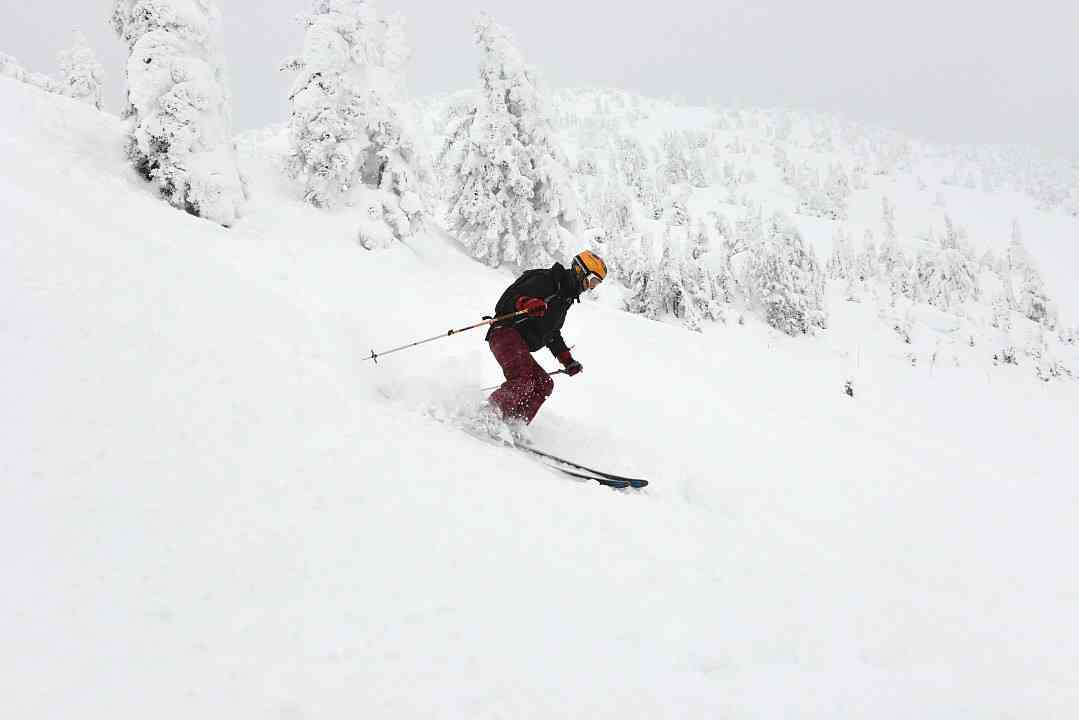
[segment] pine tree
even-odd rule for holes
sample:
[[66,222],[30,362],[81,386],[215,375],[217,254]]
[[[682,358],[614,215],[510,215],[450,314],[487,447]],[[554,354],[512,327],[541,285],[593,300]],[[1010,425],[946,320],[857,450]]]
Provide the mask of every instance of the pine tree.
[[851,192],[850,181],[842,165],[834,162],[829,168],[829,174],[824,186],[824,193],[828,200],[827,215],[833,219],[838,220],[847,218],[847,202]]
[[128,45],[130,56],[127,65],[127,104],[123,115],[130,120],[127,154],[139,174],[154,184],[165,199],[176,207],[227,226],[235,222],[246,199],[246,187],[238,167],[235,147],[231,135],[231,123],[221,44],[220,15],[214,0],[116,0],[112,18],[114,29]]
[[860,281],[867,281],[878,276],[878,260],[877,249],[873,232],[870,228],[866,228],[863,238],[862,249],[858,254],[857,263],[857,274]]
[[772,218],[762,242],[757,243],[751,248],[746,270],[746,285],[755,300],[760,304],[769,325],[792,336],[811,332],[816,327],[824,327],[826,320],[824,305],[824,277],[812,248],[806,244],[795,226],[778,213]]
[[952,247],[952,241],[947,233],[938,246],[928,248],[918,256],[916,263],[917,299],[923,301],[947,311],[964,302],[978,299],[980,292],[977,275],[977,263],[962,250]]
[[894,207],[890,202],[887,196],[882,196],[882,222],[884,226],[884,234],[885,242],[896,243],[898,236],[895,225],[895,214]]
[[495,267],[506,261],[524,266],[543,266],[562,256],[565,243],[575,230],[578,220],[577,200],[567,169],[567,162],[554,136],[545,98],[534,70],[526,65],[509,32],[483,14],[476,23],[476,41],[484,57],[481,67],[482,97],[450,133],[440,159],[453,183],[449,193],[448,222],[473,256]]
[[1017,297],[1019,311],[1026,317],[1032,321],[1043,325],[1049,329],[1054,329],[1056,325],[1056,314],[1043,283],[1040,273],[1034,267],[1029,267],[1023,276]]
[[681,320],[684,326],[697,332],[701,331],[705,321],[724,320],[723,306],[727,291],[725,279],[707,268],[697,260],[674,249],[671,243],[667,241],[659,261],[646,261],[635,264],[630,273],[629,286],[631,291],[624,301],[624,309],[657,320],[670,316]]
[[31,72],[26,69],[13,57],[0,52],[0,77],[7,77],[33,86],[46,92],[53,93],[61,92],[61,85],[48,75],[38,72]]
[[1050,300],[1040,273],[1033,259],[1024,246],[1018,221],[1013,221],[1011,240],[1006,255],[1008,271],[1005,280],[1005,292],[1013,308],[1032,321],[1042,324],[1052,330],[1056,324],[1056,312]]
[[81,32],[75,33],[73,48],[60,53],[59,60],[61,74],[60,85],[64,94],[70,97],[93,106],[98,110],[102,110],[102,86],[105,76],[104,70]]
[[905,264],[906,260],[902,249],[895,239],[890,239],[886,237],[879,247],[878,256],[878,266],[885,277],[891,277],[897,266]]
[[0,53],[0,77],[7,77],[20,82],[25,82],[27,74],[25,70],[13,56],[4,53]]
[[633,137],[620,134],[616,140],[616,162],[626,186],[632,191],[634,196],[643,207],[650,209],[656,205],[658,193],[652,180],[648,159],[640,143]]
[[410,55],[402,16],[380,17],[374,3],[361,0],[313,0],[310,11],[299,18],[306,28],[303,53],[285,62],[284,69],[298,72],[289,98],[291,151],[286,168],[290,177],[304,184],[304,198],[317,207],[333,207],[356,202],[358,192],[364,187],[388,193],[373,210],[399,240],[411,234],[423,221],[429,202],[426,197],[431,175],[422,142],[405,93],[404,69]]
[[846,279],[852,276],[855,264],[853,244],[850,236],[845,226],[839,225],[833,233],[833,248],[831,256],[826,267],[827,275],[829,279]]
[[630,293],[626,296],[623,306],[626,311],[657,320],[661,317],[664,311],[666,293],[664,288],[659,264],[644,253],[633,253],[626,263],[627,267],[623,270]]
[[946,212],[944,216],[945,226],[945,233],[941,240],[942,247],[946,249],[958,249],[966,237],[966,231],[962,228],[955,225],[948,214]]
[[712,244],[707,227],[704,222],[698,222],[691,237],[690,257],[694,260],[698,260],[710,252]]
[[662,171],[668,184],[675,185],[682,183],[688,183],[690,178],[689,163],[687,156],[688,150],[684,135],[676,132],[666,132],[662,140],[664,159]]

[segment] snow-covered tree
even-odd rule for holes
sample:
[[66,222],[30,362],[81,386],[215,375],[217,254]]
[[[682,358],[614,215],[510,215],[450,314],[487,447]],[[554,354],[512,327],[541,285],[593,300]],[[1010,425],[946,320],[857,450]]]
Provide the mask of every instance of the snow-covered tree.
[[55,93],[61,92],[61,87],[54,79],[43,73],[26,70],[14,57],[0,52],[0,77],[7,77],[36,87],[46,92]]
[[1006,337],[1011,333],[1011,308],[1008,299],[1005,295],[1001,294],[994,298],[992,305],[991,324],[994,328],[998,328]]
[[685,327],[700,332],[704,321],[724,320],[723,304],[727,301],[727,289],[724,277],[709,269],[692,256],[676,250],[667,242],[659,259],[652,261],[638,259],[628,277],[631,291],[624,301],[624,309],[657,320],[669,316],[680,319]]
[[104,69],[98,61],[94,52],[81,32],[75,33],[73,47],[59,54],[59,62],[61,74],[60,85],[64,94],[75,99],[93,106],[98,110],[102,109],[102,86],[105,76]]
[[694,260],[698,260],[707,254],[711,251],[712,242],[708,228],[703,222],[698,222],[693,231],[690,238],[690,257]]
[[906,263],[905,254],[896,239],[886,237],[879,248],[877,265],[885,277],[890,277],[898,266]]
[[855,255],[853,243],[849,233],[844,225],[839,225],[833,233],[833,246],[832,253],[826,266],[826,271],[828,279],[842,279],[849,278],[853,272],[855,261]]
[[615,158],[625,184],[633,193],[638,202],[647,210],[653,209],[658,204],[658,193],[650,169],[648,158],[640,142],[631,136],[620,134],[616,140]]
[[663,155],[664,159],[661,170],[668,185],[675,185],[689,182],[689,172],[690,161],[688,157],[688,149],[684,134],[675,132],[666,132],[662,140]]
[[235,222],[246,199],[246,188],[238,166],[232,131],[221,39],[220,14],[214,0],[116,0],[112,18],[115,31],[127,43],[130,53],[126,69],[127,103],[124,113],[130,124],[127,152],[138,173],[157,187],[163,197],[176,207],[227,226]]
[[980,293],[977,262],[963,251],[949,245],[949,241],[945,238],[939,246],[931,247],[920,253],[916,261],[916,298],[947,311],[964,302],[979,299]]
[[903,297],[915,300],[916,292],[915,271],[913,263],[907,260],[901,250],[887,276],[893,303],[897,297]]
[[27,72],[14,57],[4,53],[0,53],[0,77],[7,77],[22,82],[26,82]]
[[798,191],[799,197],[798,213],[833,220],[844,220],[847,215],[847,201],[851,191],[850,182],[842,165],[834,163],[829,166],[828,176],[822,184],[818,170],[807,164],[795,169],[788,168],[785,172],[789,177],[790,184]]
[[966,231],[961,227],[955,225],[951,219],[950,215],[944,214],[945,227],[945,231],[941,241],[942,246],[947,249],[958,249],[966,238]]
[[1077,184],[1071,188],[1068,194],[1068,197],[1064,204],[1065,210],[1071,215],[1075,217],[1079,217],[1079,178],[1077,178]]
[[1012,237],[1007,252],[1008,275],[1005,279],[1006,293],[1010,294],[1016,310],[1032,321],[1044,325],[1050,329],[1056,328],[1057,314],[1051,302],[1036,264],[1024,246],[1018,222],[1013,222]]
[[578,220],[577,198],[567,169],[568,163],[557,142],[548,113],[547,102],[534,69],[526,64],[509,31],[482,14],[476,22],[475,37],[483,56],[481,67],[482,93],[473,108],[450,132],[440,159],[453,183],[449,193],[448,223],[473,256],[494,267],[506,261],[524,266],[541,266],[564,256],[564,243],[574,236]]
[[882,221],[884,228],[884,234],[885,242],[895,243],[898,237],[895,224],[895,209],[889,200],[887,196],[882,196]]
[[662,213],[661,218],[666,225],[679,227],[685,227],[689,225],[690,221],[688,206],[691,193],[690,188],[686,185],[676,185],[670,187],[667,196],[661,201]]
[[[304,184],[304,199],[320,208],[363,202],[377,215],[372,222],[388,224],[397,240],[411,234],[423,221],[428,204],[426,189],[431,179],[427,157],[415,119],[406,98],[404,72],[410,53],[405,36],[405,21],[399,14],[381,18],[374,3],[361,0],[312,0],[310,11],[299,18],[306,28],[303,53],[285,62],[283,69],[298,72],[289,97],[291,153],[286,166],[289,176]],[[357,199],[364,187],[385,192],[378,202],[371,198]]]
[[847,204],[851,191],[851,185],[846,172],[840,163],[832,163],[829,168],[829,173],[823,188],[825,195],[829,202],[828,210],[833,219],[844,219],[847,215]]
[[877,277],[879,268],[878,261],[878,254],[874,235],[872,230],[867,228],[863,236],[863,240],[861,249],[858,254],[856,261],[856,272],[857,276],[860,281],[867,281]]
[[751,247],[746,268],[746,285],[755,301],[761,306],[768,324],[792,336],[811,332],[816,327],[824,327],[826,320],[824,305],[824,276],[812,248],[805,243],[796,227],[778,213],[770,220],[763,240]]

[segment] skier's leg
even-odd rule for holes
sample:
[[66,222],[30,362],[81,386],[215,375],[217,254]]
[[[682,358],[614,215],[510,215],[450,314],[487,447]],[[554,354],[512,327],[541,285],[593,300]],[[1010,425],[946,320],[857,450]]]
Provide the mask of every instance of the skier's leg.
[[506,381],[489,396],[489,402],[500,410],[504,417],[524,419],[526,410],[524,406],[527,399],[535,395],[535,377],[533,367],[536,363],[520,333],[512,328],[500,328],[492,333],[489,343],[492,353],[502,368]]
[[524,401],[522,409],[522,416],[527,423],[531,423],[542,405],[551,394],[554,386],[554,381],[530,354],[532,381],[531,387]]

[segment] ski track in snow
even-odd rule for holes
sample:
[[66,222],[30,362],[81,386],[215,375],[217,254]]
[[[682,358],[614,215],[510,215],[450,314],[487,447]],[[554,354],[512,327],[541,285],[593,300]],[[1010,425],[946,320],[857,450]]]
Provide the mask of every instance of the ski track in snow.
[[[1079,580],[1069,554],[1079,543],[1079,491],[1075,484],[1076,384],[1039,384],[1027,371],[906,367],[869,309],[832,302],[834,328],[819,339],[787,339],[754,322],[711,327],[700,335],[618,312],[601,299],[575,307],[564,332],[586,371],[572,380],[563,377],[529,433],[536,446],[583,463],[652,480],[645,492],[627,493],[557,477],[524,456],[480,443],[424,415],[425,406],[458,411],[500,378],[478,329],[370,363],[368,353],[437,334],[486,314],[510,276],[470,262],[438,231],[383,253],[359,248],[348,213],[321,213],[299,203],[276,174],[271,150],[243,155],[254,198],[247,217],[229,232],[160,203],[123,163],[117,119],[0,79],[0,201],[3,211],[0,336],[0,563],[6,570],[0,605],[0,716],[13,718],[660,717],[1057,718],[1079,713]],[[840,391],[853,374],[855,401]]]

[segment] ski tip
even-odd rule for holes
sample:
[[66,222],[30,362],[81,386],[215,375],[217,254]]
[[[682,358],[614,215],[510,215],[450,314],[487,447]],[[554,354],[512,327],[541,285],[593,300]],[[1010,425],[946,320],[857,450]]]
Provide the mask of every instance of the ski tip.
[[576,473],[558,468],[556,468],[567,474],[584,479],[588,479],[593,480],[602,485],[615,489],[642,489],[648,486],[648,481],[641,479],[613,479],[598,477],[582,473]]

